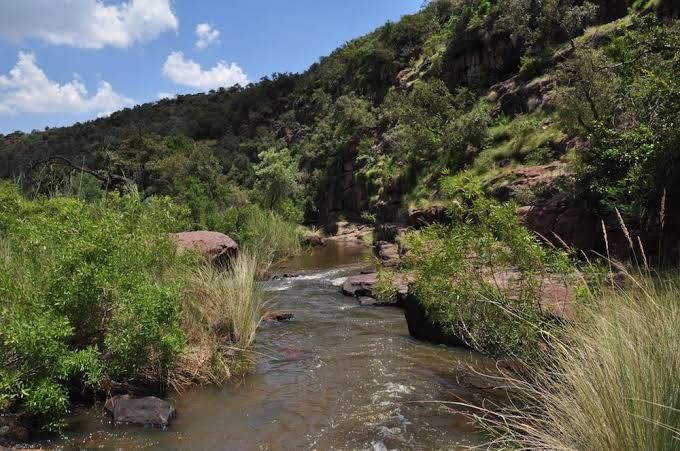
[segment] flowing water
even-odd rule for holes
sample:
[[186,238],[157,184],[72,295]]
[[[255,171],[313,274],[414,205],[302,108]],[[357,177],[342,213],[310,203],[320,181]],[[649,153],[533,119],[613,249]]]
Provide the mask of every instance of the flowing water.
[[455,449],[476,444],[481,440],[457,406],[433,401],[454,402],[458,401],[479,402],[491,392],[474,373],[493,370],[493,363],[469,351],[422,343],[409,337],[403,312],[393,307],[360,307],[354,299],[342,295],[338,287],[346,277],[369,268],[366,247],[330,245],[287,262],[285,270],[302,270],[301,277],[266,282],[268,309],[291,311],[296,317],[289,323],[264,326],[257,334],[257,366],[242,381],[225,387],[194,389],[175,398],[178,416],[168,429],[111,426],[99,407],[80,411],[71,420],[71,432],[61,440],[41,444],[44,448],[77,449],[155,449],[184,450],[220,449],[239,450],[336,449],[340,450]]

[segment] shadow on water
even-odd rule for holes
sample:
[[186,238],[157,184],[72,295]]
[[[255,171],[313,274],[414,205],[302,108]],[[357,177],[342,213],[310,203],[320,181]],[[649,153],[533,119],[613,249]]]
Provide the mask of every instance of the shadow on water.
[[291,311],[296,317],[288,324],[262,327],[257,336],[257,367],[244,380],[221,388],[197,388],[176,397],[178,417],[168,430],[110,426],[99,408],[78,412],[73,416],[71,432],[61,440],[40,445],[65,449],[228,449],[232,450],[343,449],[347,450],[454,449],[480,442],[467,418],[442,404],[430,401],[480,401],[489,392],[469,382],[472,367],[483,372],[492,370],[494,363],[469,351],[421,343],[410,338],[402,311],[389,307],[362,307],[339,292],[339,286],[346,276],[371,268],[367,247],[330,245],[289,261],[282,270],[302,271],[300,277],[267,282],[263,286],[268,298],[268,309]]

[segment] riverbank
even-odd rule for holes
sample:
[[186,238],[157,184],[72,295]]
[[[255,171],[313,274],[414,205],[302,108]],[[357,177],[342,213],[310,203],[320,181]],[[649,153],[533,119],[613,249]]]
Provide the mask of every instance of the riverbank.
[[38,443],[44,447],[136,447],[173,448],[178,446],[199,449],[231,448],[254,449],[340,448],[345,449],[448,449],[481,443],[485,439],[477,433],[465,415],[436,402],[461,400],[477,404],[488,398],[502,399],[504,394],[474,374],[495,372],[496,362],[468,350],[431,345],[410,338],[401,309],[361,307],[353,299],[340,294],[339,284],[348,276],[373,268],[368,246],[328,242],[325,246],[289,260],[273,270],[299,275],[261,283],[267,299],[265,309],[292,312],[295,318],[285,323],[263,324],[258,332],[254,352],[257,364],[247,377],[221,387],[195,388],[173,397],[178,414],[172,426],[165,431],[121,426],[111,427],[97,408],[76,411],[64,439]]

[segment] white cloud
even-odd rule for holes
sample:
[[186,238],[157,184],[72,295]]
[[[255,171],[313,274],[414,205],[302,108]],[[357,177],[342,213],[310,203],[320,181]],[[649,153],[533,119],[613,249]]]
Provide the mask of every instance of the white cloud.
[[219,39],[220,32],[207,23],[202,23],[197,25],[195,32],[198,38],[198,39],[195,45],[199,49],[203,49],[207,48],[210,44],[215,43],[219,43]]
[[115,92],[109,82],[99,81],[96,93],[88,97],[88,92],[80,77],[75,77],[72,81],[62,84],[50,80],[36,62],[35,54],[19,52],[17,64],[5,75],[0,75],[0,114],[33,113],[95,113],[107,115],[114,111],[134,104],[133,100]]
[[159,92],[158,94],[158,98],[159,100],[168,99],[173,99],[177,97],[177,94],[175,94],[167,92]]
[[227,63],[223,61],[218,62],[215,66],[209,69],[204,69],[197,63],[190,59],[185,59],[183,52],[172,52],[167,58],[162,70],[164,75],[175,83],[200,89],[205,90],[215,89],[221,87],[229,87],[237,84],[244,86],[248,84],[247,76],[239,66],[235,63]]
[[177,29],[178,21],[170,5],[170,0],[119,0],[114,4],[100,0],[1,0],[0,5],[0,39],[14,41],[30,38],[37,38],[52,44],[69,45],[78,47],[99,49],[105,46],[128,47],[137,42],[149,41],[158,37],[164,31]]

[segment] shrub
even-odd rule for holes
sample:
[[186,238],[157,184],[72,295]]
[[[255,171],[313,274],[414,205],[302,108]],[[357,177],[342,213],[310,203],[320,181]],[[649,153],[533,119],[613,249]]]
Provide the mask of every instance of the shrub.
[[75,384],[91,390],[145,382],[161,382],[183,345],[184,334],[180,326],[180,287],[165,276],[175,264],[174,249],[163,234],[179,225],[174,218],[184,214],[165,199],[152,199],[142,203],[137,196],[112,196],[90,205],[76,199],[60,198],[25,201],[3,188],[0,228],[3,252],[0,259],[0,356],[4,362],[0,377],[0,404],[20,404],[49,429],[59,428],[69,405],[68,390]]
[[194,383],[222,383],[240,369],[238,365],[240,360],[228,357],[229,353],[246,358],[245,351],[252,345],[257,327],[260,321],[263,298],[256,285],[257,257],[242,251],[227,271],[220,270],[211,266],[199,268],[188,273],[185,278],[182,300],[182,326],[187,335],[187,346],[181,354],[169,377],[171,384],[179,390]]
[[[514,205],[499,203],[484,197],[479,180],[464,174],[445,179],[442,185],[452,219],[451,225],[433,225],[423,230],[409,234],[406,238],[408,252],[405,264],[416,276],[413,291],[429,317],[443,328],[465,340],[471,347],[487,353],[498,354],[512,353],[528,355],[535,352],[542,337],[540,330],[534,325],[543,323],[537,305],[542,276],[547,273],[566,277],[570,270],[569,260],[565,254],[546,250],[536,240],[519,222]],[[512,294],[497,279],[505,271],[512,271],[514,280]]]

